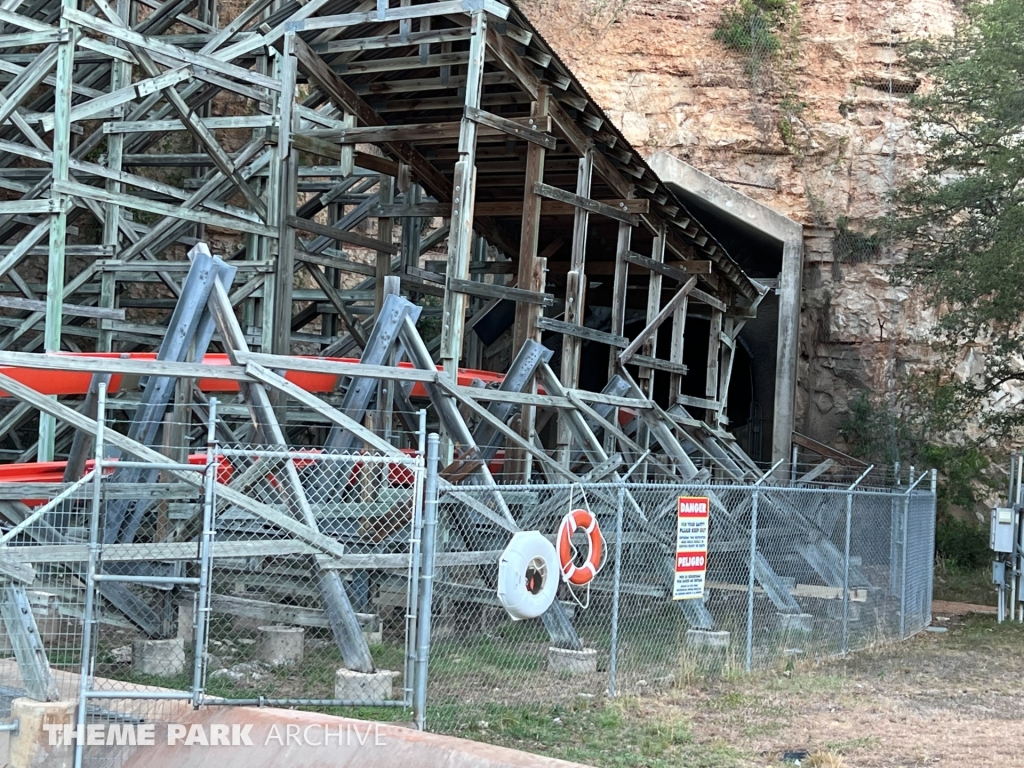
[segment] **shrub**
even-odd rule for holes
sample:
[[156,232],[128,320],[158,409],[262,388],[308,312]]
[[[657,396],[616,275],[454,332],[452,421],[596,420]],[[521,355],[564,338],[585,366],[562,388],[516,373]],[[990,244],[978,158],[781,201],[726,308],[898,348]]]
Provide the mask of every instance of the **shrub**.
[[780,49],[781,45],[776,32],[791,8],[789,0],[741,0],[736,6],[723,11],[715,30],[713,37],[730,49],[740,52],[753,54],[761,58],[772,55]]
[[992,559],[986,529],[973,523],[948,516],[941,516],[937,522],[936,533],[936,557],[964,570],[973,570],[982,568]]

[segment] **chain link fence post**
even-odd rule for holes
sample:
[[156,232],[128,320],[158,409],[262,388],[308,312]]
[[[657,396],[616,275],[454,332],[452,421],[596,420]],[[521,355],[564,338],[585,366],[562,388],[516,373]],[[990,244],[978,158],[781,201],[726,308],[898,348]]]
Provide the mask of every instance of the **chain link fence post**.
[[609,662],[609,696],[613,697],[617,695],[616,682],[618,654],[618,631],[620,603],[621,569],[624,506],[625,502],[625,478],[618,485],[615,531],[612,595]]
[[199,560],[199,582],[194,609],[195,626],[193,640],[194,653],[193,662],[193,706],[197,708],[202,704],[205,692],[205,671],[208,641],[210,610],[210,594],[212,574],[212,550],[215,534],[215,502],[218,462],[216,452],[216,427],[217,399],[212,397],[209,404],[206,461]]
[[932,561],[926,570],[927,576],[927,594],[928,600],[926,610],[926,617],[925,626],[931,625],[932,619],[932,604],[934,580],[935,539],[937,516],[937,470],[933,468],[930,472],[930,485],[931,501],[929,523],[931,543],[928,550],[931,554]]
[[749,673],[752,669],[753,653],[754,598],[755,594],[755,562],[757,554],[757,530],[760,487],[756,485],[753,489],[751,515],[750,549],[749,558],[749,568],[747,590],[747,613],[745,669]]
[[851,567],[852,516],[854,492],[856,488],[873,470],[875,465],[871,464],[846,490],[846,503],[843,574],[842,617],[842,627],[841,654],[846,655],[849,649],[850,580]]
[[900,591],[900,625],[899,640],[906,640],[906,621],[907,561],[910,503],[911,496],[921,478],[914,480],[914,467],[910,466],[909,472],[908,487],[904,497],[902,520],[902,536],[900,578],[901,582]]
[[850,569],[853,497],[854,493],[852,489],[847,491],[846,499],[845,536],[843,566],[844,570],[843,587],[842,631],[841,654],[846,655],[849,649],[850,578]]
[[[92,688],[93,656],[92,644],[95,624],[95,598],[92,580],[98,569],[100,549],[100,520],[102,500],[105,442],[107,384],[100,381],[97,393],[96,420],[97,424],[94,445],[94,477],[92,487],[85,598],[83,614],[80,669],[78,685],[78,707],[76,715],[77,733],[84,733],[87,719],[87,692]],[[73,757],[73,768],[82,768],[84,739],[78,737],[75,741]]]
[[439,438],[436,433],[431,433],[427,439],[426,462],[426,474],[424,486],[423,525],[421,548],[421,561],[419,603],[417,614],[416,666],[413,696],[414,719],[417,727],[421,731],[425,729],[431,620],[431,613],[438,510],[437,495]]

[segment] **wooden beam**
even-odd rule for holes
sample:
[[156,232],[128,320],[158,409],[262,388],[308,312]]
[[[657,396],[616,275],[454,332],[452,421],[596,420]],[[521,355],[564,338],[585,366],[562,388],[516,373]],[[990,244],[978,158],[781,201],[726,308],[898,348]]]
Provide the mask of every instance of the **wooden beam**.
[[481,135],[486,135],[482,132],[489,128],[511,137],[525,140],[553,151],[557,148],[557,140],[550,135],[551,127],[551,118],[546,114],[533,114],[528,118],[509,119],[477,108],[466,106],[465,115],[476,122],[481,126]]
[[682,303],[693,289],[697,281],[697,277],[691,277],[689,281],[680,289],[658,314],[636,337],[625,350],[619,354],[618,359],[620,365],[626,365],[639,350],[646,340],[655,333],[660,326]]
[[[372,126],[349,128],[320,128],[303,130],[302,136],[339,145],[358,144],[374,144],[400,142],[427,142],[458,139],[461,122],[441,122],[413,124]],[[554,146],[556,141],[553,137],[543,132],[546,126],[539,126],[529,118],[501,118],[479,110],[475,117],[470,118],[479,124],[478,135],[484,137],[500,137],[513,136],[527,141]]]
[[[457,281],[473,284],[468,278],[474,226],[474,204],[476,192],[476,160],[477,124],[463,116],[458,144],[459,158],[455,165],[448,251],[447,290],[444,299],[439,356],[447,374],[455,381],[462,354],[467,306],[467,293],[456,288]],[[466,69],[466,86],[463,102],[464,106],[479,107],[483,88],[488,18],[483,12],[472,14],[472,34],[469,59]]]
[[[546,151],[546,144],[532,142],[527,149],[527,163],[525,176],[517,284],[522,289],[543,295],[545,287],[545,262],[537,256],[540,231],[541,197],[536,191],[537,185],[543,183]],[[512,352],[516,355],[528,340],[540,341],[541,333],[536,321],[543,316],[542,306],[533,303],[519,302],[516,307],[514,322]],[[536,409],[531,406],[524,406],[519,413],[518,433],[522,444],[533,446],[536,436]],[[510,479],[529,482],[531,471],[530,455],[521,451],[512,451],[507,474]],[[541,88],[531,108],[531,115],[540,120],[548,120],[549,96],[546,88]],[[528,391],[536,392],[536,383],[531,380]]]
[[799,446],[807,449],[827,458],[830,458],[843,464],[855,467],[865,468],[869,465],[862,461],[839,451],[823,443],[796,432],[792,432],[792,442]]
[[[720,337],[722,329],[723,313],[720,309],[713,308],[712,313],[708,349],[705,394],[709,400],[719,401],[719,374],[721,342]],[[709,411],[706,420],[713,427],[717,426],[720,410]]]
[[[372,215],[400,217],[405,216],[414,216],[426,218],[438,218],[447,216],[450,212],[450,207],[442,203],[421,203],[414,206],[399,203],[388,206],[379,206],[372,210]],[[523,208],[521,201],[476,201],[475,214],[485,216],[522,216]],[[541,216],[574,216],[580,208],[572,204],[550,199],[546,199],[541,201]],[[643,213],[647,199],[604,199],[597,202],[627,213]],[[693,265],[692,273],[710,273],[711,262],[688,261],[690,262],[672,262],[676,265],[686,265],[682,268],[689,269],[689,265]]]
[[555,297],[551,294],[542,293],[516,288],[454,278],[450,278],[447,282],[448,290],[484,298],[504,299],[546,306],[553,306]]
[[380,240],[355,233],[339,229],[295,216],[289,216],[287,220],[288,225],[296,229],[350,244],[394,255],[399,254],[399,249],[392,244],[386,243]]
[[670,262],[660,262],[629,250],[623,256],[625,260],[634,265],[671,278],[680,283],[686,283],[692,274],[712,274],[712,263],[708,261],[689,260]]
[[591,199],[539,182],[533,185],[535,194],[585,209],[592,213],[596,213],[634,226],[639,224],[639,217],[621,209],[603,204],[596,200]]
[[[618,336],[592,328],[550,318],[543,317],[538,320],[538,325],[541,329],[579,339],[587,340],[619,348],[625,348],[630,343],[626,337]],[[565,346],[563,341],[563,355]]]
[[[300,38],[296,37],[295,48],[296,57],[313,84],[339,109],[353,113],[359,121],[368,126],[386,125],[386,121],[381,117]],[[386,146],[387,150],[411,166],[414,172],[438,200],[450,201],[451,190],[447,179],[412,146],[404,142],[389,142]]]
[[[106,309],[81,305],[61,304],[62,314],[66,316],[75,316],[93,318],[121,320],[125,320],[125,313],[123,309]],[[26,299],[0,295],[0,307],[20,310],[37,311],[46,311],[48,305],[45,301]]]

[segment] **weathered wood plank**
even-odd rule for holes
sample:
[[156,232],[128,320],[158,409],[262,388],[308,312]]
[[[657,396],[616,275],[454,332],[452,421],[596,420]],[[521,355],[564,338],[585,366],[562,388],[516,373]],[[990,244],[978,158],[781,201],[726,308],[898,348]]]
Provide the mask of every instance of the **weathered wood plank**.
[[601,215],[635,226],[639,224],[639,217],[619,208],[603,204],[596,200],[583,197],[547,184],[537,183],[533,186],[535,194],[551,199],[557,200],[589,211]]
[[625,348],[630,343],[627,338],[584,326],[550,318],[542,317],[537,322],[538,326],[544,330],[567,335],[578,338],[596,342],[619,348]]
[[521,289],[453,278],[448,280],[448,286],[450,290],[470,295],[487,298],[508,299],[513,301],[530,303],[545,306],[553,306],[555,297],[551,294],[542,293]]
[[371,249],[394,255],[399,254],[399,249],[394,245],[369,237],[352,232],[346,231],[295,216],[288,216],[287,221],[288,225],[296,229],[354,245]]

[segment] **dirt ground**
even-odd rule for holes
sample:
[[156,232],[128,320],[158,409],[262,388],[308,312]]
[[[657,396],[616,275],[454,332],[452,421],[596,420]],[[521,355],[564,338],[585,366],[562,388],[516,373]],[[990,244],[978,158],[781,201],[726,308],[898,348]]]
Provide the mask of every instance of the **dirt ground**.
[[748,678],[680,688],[656,701],[646,700],[642,704],[653,716],[687,720],[696,742],[733,746],[740,765],[780,765],[800,759],[803,765],[859,767],[946,765],[967,768],[974,766],[1024,766],[1024,627],[1009,624],[997,625],[993,615],[965,612],[970,606],[948,603],[935,605],[933,625],[948,630],[944,632],[927,631],[900,645],[853,654],[850,658]]

